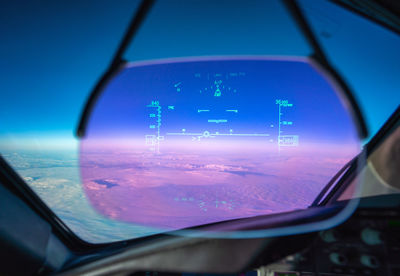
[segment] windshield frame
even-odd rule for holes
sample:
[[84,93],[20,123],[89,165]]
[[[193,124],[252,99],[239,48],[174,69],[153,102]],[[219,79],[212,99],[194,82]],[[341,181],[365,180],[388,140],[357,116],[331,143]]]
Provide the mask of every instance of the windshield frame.
[[387,137],[387,136],[393,129],[400,120],[400,104],[397,108],[377,133],[364,147],[362,152],[340,170],[334,178],[332,179],[318,196],[310,207],[321,206],[338,203],[338,200],[344,191],[351,185],[358,174],[356,170],[356,166],[361,166],[361,168],[357,171],[361,173],[361,169],[367,166],[367,162],[368,158],[374,151]]

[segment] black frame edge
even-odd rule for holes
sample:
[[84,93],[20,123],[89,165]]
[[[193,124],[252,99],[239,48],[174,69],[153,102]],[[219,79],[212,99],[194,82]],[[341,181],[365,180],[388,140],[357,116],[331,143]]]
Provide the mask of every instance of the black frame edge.
[[368,137],[368,129],[360,108],[358,105],[353,93],[348,85],[339,73],[335,69],[330,63],[323,50],[320,44],[314,34],[311,27],[305,17],[302,10],[297,4],[296,0],[282,0],[290,14],[298,26],[303,35],[304,36],[314,52],[311,58],[313,60],[323,68],[335,81],[340,87],[343,91],[349,104],[351,105],[352,109],[353,116],[356,121],[359,134],[360,138],[363,139]]
[[[389,30],[394,33],[398,35],[400,35],[400,24],[398,27],[396,23],[392,22],[393,23],[392,25],[369,14],[362,10],[362,6],[357,8],[357,5],[354,5],[354,1],[358,4],[361,1],[343,0],[328,0],[331,2],[349,11],[359,15],[365,18],[365,19],[369,20],[382,27]],[[395,15],[385,8],[379,5],[380,8],[382,9],[381,12],[385,12],[390,14],[393,17],[397,15]]]
[[106,71],[99,80],[91,92],[87,100],[82,113],[81,114],[79,123],[76,132],[77,137],[81,138],[85,136],[86,128],[89,118],[93,108],[103,89],[114,76],[122,69],[126,62],[123,58],[123,55],[130,43],[134,35],[136,34],[151,8],[155,0],[143,0],[129,25],[129,26],[113,58],[111,63]]
[[[351,183],[355,176],[358,170],[357,165],[365,166],[367,160],[362,160],[360,165],[359,155],[352,160],[348,170],[341,177],[337,182],[336,186],[328,193],[325,197],[321,196],[322,200],[313,206],[325,205],[336,201],[345,190]],[[379,146],[382,141],[391,130],[394,126],[394,125],[400,121],[400,104],[380,129],[377,133],[364,147],[364,151],[360,154],[361,157],[364,153],[366,158]],[[327,183],[332,185],[334,183]]]

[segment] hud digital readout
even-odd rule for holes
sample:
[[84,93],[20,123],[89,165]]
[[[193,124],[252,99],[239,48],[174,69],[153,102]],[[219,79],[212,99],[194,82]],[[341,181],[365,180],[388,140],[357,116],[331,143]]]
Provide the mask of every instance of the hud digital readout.
[[316,68],[305,60],[251,59],[224,59],[220,60],[194,60],[130,65],[123,69],[109,84],[99,99],[90,119],[86,135],[81,143],[80,150],[81,177],[88,199],[99,212],[114,219],[170,230],[226,220],[307,208],[336,172],[359,152],[360,146],[356,130],[350,114],[332,85]]

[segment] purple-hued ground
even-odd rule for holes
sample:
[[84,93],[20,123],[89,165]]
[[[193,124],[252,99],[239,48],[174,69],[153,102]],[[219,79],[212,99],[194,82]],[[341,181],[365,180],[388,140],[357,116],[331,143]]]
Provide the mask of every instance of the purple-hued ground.
[[217,151],[177,152],[172,149],[158,154],[147,151],[129,150],[88,149],[81,145],[81,176],[85,191],[92,205],[101,213],[114,219],[165,229],[176,229],[231,219],[282,212],[297,209],[306,208],[338,170],[354,156],[356,152],[331,152],[291,149],[283,149],[280,154],[276,151],[249,151],[245,153],[234,151],[221,153]]

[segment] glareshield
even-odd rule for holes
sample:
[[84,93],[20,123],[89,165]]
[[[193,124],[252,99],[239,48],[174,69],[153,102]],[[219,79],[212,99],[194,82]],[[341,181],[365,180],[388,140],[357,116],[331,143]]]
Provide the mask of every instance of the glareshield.
[[162,231],[170,231],[229,220],[307,209],[329,181],[340,169],[360,152],[360,141],[353,118],[345,100],[336,86],[316,65],[306,58],[258,57],[214,57],[167,60],[127,64],[108,84],[99,98],[88,122],[86,136],[81,140],[80,149],[81,178],[87,196],[96,210],[107,217],[135,224],[149,226]]

